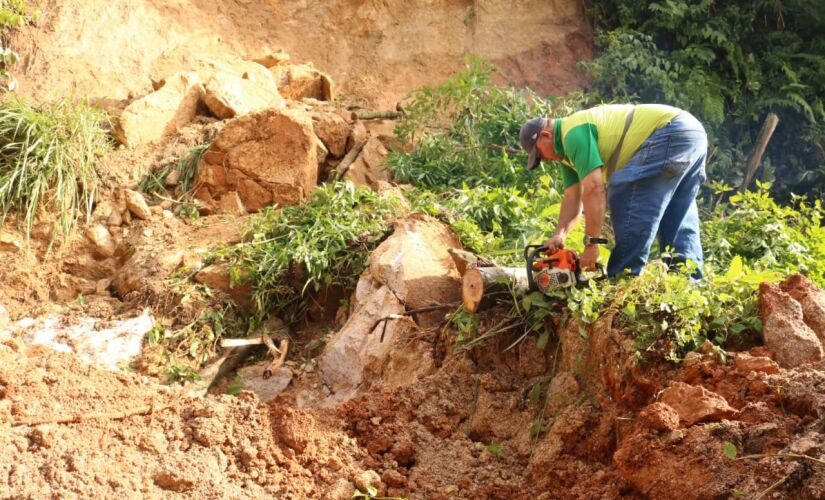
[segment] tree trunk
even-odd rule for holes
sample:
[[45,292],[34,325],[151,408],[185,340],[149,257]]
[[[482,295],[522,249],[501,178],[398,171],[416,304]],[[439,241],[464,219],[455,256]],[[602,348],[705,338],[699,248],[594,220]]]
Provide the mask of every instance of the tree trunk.
[[481,267],[467,269],[463,276],[462,283],[462,301],[466,310],[472,313],[482,310],[492,304],[496,297],[511,293],[518,295],[526,293],[529,288],[525,268]]
[[768,143],[777,125],[779,120],[776,114],[770,113],[767,117],[763,125],[755,145],[747,160],[745,176],[739,189],[740,192],[744,192],[752,182],[760,163]]

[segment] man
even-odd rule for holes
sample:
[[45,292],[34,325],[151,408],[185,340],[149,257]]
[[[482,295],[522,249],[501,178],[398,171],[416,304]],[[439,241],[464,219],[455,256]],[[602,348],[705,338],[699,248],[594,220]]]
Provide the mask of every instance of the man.
[[[707,136],[701,123],[689,113],[673,107],[653,104],[631,105],[601,105],[557,119],[537,118],[524,123],[519,136],[521,145],[528,153],[528,169],[533,169],[543,160],[559,161],[564,190],[558,226],[547,244],[551,252],[563,248],[567,236],[577,223],[583,208],[585,219],[585,250],[579,258],[583,269],[593,270],[599,255],[598,245],[608,242],[601,235],[606,206],[610,208],[616,242],[607,265],[607,275],[614,276],[625,271],[638,275],[647,262],[652,242],[658,233],[660,249],[671,248],[677,253],[670,265],[689,260],[701,265],[703,261],[696,196],[706,177]],[[693,277],[701,277],[700,270]]]

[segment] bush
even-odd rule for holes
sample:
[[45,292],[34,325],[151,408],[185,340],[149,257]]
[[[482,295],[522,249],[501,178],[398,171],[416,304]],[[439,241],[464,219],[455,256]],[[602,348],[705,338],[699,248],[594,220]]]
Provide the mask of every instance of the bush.
[[368,188],[356,188],[349,182],[329,184],[318,188],[313,192],[312,199],[303,205],[269,208],[254,217],[245,242],[216,254],[231,263],[233,281],[251,283],[257,316],[261,317],[274,313],[292,322],[305,312],[305,300],[307,292],[314,292],[326,287],[341,287],[348,290],[353,288],[365,266],[370,253],[391,231],[393,217],[398,214],[396,198],[383,198]]
[[38,109],[17,98],[0,105],[0,198],[0,208],[5,218],[11,210],[19,212],[28,235],[39,209],[43,208],[59,215],[60,227],[64,235],[70,234],[80,214],[90,215],[98,181],[95,165],[96,159],[111,148],[111,141],[100,125],[108,119],[103,112],[84,104],[74,104],[68,101],[61,101]]
[[535,172],[528,172],[525,168],[527,155],[520,148],[518,136],[521,125],[527,120],[535,117],[566,113],[578,108],[585,100],[581,94],[553,102],[544,100],[532,91],[494,85],[490,82],[495,70],[491,63],[471,57],[465,70],[448,79],[444,84],[434,87],[424,87],[410,94],[411,103],[395,132],[401,141],[413,143],[412,151],[391,152],[386,161],[397,180],[436,191],[445,191],[453,188],[487,186],[491,187],[530,186],[547,167],[541,167]]

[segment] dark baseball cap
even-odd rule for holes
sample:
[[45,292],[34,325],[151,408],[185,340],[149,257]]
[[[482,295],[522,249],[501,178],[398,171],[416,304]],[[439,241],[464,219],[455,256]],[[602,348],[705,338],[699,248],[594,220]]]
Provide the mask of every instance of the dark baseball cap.
[[535,118],[526,122],[521,128],[519,136],[519,140],[522,147],[528,154],[527,170],[532,170],[540,164],[541,160],[538,154],[536,144],[538,137],[544,126],[545,121],[544,118]]

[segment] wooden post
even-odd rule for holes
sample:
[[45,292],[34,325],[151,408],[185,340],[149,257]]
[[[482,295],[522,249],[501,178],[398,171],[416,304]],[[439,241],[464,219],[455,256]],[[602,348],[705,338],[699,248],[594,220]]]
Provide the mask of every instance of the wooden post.
[[744,192],[752,182],[754,178],[768,143],[778,123],[779,119],[775,113],[769,113],[763,125],[756,142],[748,158],[746,165],[746,171],[745,176],[739,189],[740,192]]

